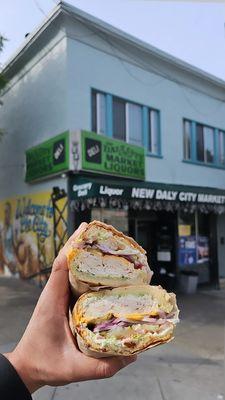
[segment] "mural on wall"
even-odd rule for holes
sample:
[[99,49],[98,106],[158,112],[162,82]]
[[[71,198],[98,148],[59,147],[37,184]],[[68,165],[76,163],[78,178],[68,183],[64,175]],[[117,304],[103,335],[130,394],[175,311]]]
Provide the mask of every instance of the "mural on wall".
[[[0,202],[0,274],[11,275],[23,278],[28,278],[33,277],[41,283],[45,281],[48,275],[46,273],[51,266],[54,258],[54,209],[52,205],[51,196],[50,192],[34,194],[8,199]],[[67,208],[64,208],[64,218],[66,219]]]

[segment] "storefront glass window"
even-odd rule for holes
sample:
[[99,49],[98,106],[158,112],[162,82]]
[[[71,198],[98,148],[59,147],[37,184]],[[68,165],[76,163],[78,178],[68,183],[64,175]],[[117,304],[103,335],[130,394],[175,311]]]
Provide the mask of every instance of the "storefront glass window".
[[112,225],[117,229],[121,231],[126,234],[128,234],[128,212],[125,210],[108,209],[104,208],[93,208],[92,211],[91,216],[91,220],[98,220],[105,223]]
[[210,225],[209,220],[209,216],[205,214],[202,214],[196,211],[194,214],[188,214],[180,210],[178,220],[178,261],[179,265],[182,270],[189,269],[196,271],[199,275],[198,282],[201,283],[206,283],[210,281],[209,266],[210,248],[209,233],[209,229]]
[[178,218],[178,259],[179,265],[182,269],[187,267],[191,267],[196,265],[196,223],[195,214],[190,214],[180,211]]

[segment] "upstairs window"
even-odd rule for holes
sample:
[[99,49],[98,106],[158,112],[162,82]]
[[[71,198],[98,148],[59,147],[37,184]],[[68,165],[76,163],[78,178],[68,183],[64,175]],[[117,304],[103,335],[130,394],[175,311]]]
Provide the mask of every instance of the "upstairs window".
[[220,166],[225,167],[225,132],[221,130],[188,120],[183,120],[183,152],[184,160],[192,161],[198,163],[214,166]]
[[116,96],[108,95],[104,93],[93,90],[92,93],[92,130],[100,134],[105,134],[117,139],[122,140],[135,145],[141,146],[145,146],[148,153],[156,156],[160,155],[159,111],[126,100]]
[[143,146],[142,121],[142,107],[134,103],[131,103],[117,97],[113,97],[113,137],[117,139],[123,140],[129,143],[136,145]]

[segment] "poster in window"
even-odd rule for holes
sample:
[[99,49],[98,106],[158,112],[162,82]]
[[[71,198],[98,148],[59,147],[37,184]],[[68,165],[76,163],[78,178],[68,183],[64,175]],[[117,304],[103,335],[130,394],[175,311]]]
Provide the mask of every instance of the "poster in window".
[[197,251],[197,263],[199,264],[210,261],[209,260],[209,238],[205,236],[198,236]]
[[191,225],[189,225],[179,224],[178,227],[178,232],[179,236],[190,236],[191,234]]
[[197,260],[196,253],[197,253],[196,244],[196,240],[195,236],[182,236],[180,237],[179,238],[179,250],[178,248],[179,256],[179,265],[182,266],[190,266],[196,264]]

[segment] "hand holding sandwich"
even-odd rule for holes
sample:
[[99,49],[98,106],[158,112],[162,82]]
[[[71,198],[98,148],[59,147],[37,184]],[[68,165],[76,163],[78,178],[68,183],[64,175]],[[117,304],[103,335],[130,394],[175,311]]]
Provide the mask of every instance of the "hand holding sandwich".
[[31,319],[22,338],[14,351],[5,355],[14,367],[31,393],[45,385],[49,385],[56,386],[85,380],[105,378],[112,376],[122,368],[134,361],[137,356],[125,357],[110,357],[102,359],[96,359],[88,357],[82,353],[77,349],[75,341],[68,324],[69,289],[68,272],[66,253],[71,242],[79,235],[81,230],[85,228],[87,224],[82,224],[78,230],[71,237],[59,254],[54,263],[50,278],[40,297]]

